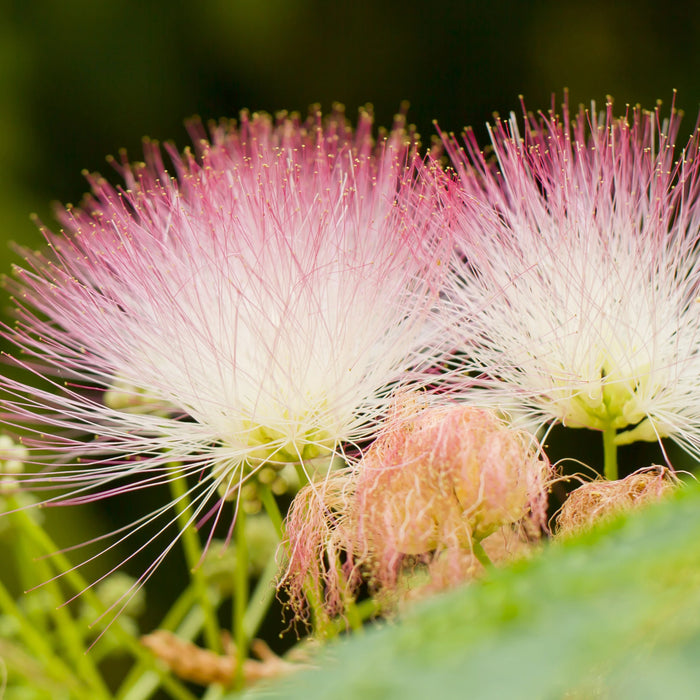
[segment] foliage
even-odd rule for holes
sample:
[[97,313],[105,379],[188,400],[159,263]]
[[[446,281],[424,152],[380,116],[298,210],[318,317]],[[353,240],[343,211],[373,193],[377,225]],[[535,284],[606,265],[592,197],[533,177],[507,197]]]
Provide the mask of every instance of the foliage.
[[317,668],[250,694],[257,697],[313,700],[317,698],[456,698],[583,698],[600,697],[631,698],[692,697],[700,682],[700,614],[700,488],[691,485],[670,501],[618,519],[575,538],[550,545],[541,555],[503,570],[494,570],[488,578],[415,607],[399,620],[329,647]]

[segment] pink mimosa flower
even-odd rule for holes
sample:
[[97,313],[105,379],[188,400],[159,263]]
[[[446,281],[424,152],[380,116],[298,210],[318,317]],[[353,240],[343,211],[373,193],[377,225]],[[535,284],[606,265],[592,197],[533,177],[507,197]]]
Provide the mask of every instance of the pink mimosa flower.
[[673,110],[665,120],[658,111],[629,110],[617,119],[609,102],[601,115],[581,109],[572,122],[566,104],[561,118],[554,113],[526,116],[522,134],[515,116],[490,128],[494,158],[480,150],[471,131],[466,133],[464,150],[452,139],[445,139],[458,174],[455,190],[460,259],[455,269],[446,324],[465,359],[459,370],[468,370],[473,381],[464,393],[484,404],[517,411],[536,424],[555,423],[604,431],[607,450],[630,442],[671,437],[696,456],[700,454],[700,169],[697,134],[683,148],[676,148],[680,116]]
[[[3,405],[13,422],[33,424],[32,461],[48,468],[24,477],[27,489],[60,489],[44,501],[47,505],[78,504],[169,482],[176,462],[180,474],[191,475],[192,522],[220,517],[224,494],[232,497],[258,467],[325,460],[372,436],[397,387],[419,379],[418,369],[432,360],[428,324],[451,244],[441,231],[437,199],[418,173],[421,165],[414,145],[400,125],[373,145],[370,116],[364,113],[354,134],[338,113],[323,125],[318,115],[304,123],[292,117],[242,116],[240,125],[222,124],[212,128],[212,142],[194,126],[196,155],[166,147],[176,175],[168,173],[156,145],[146,144],[146,164],[118,166],[127,189],[114,188],[97,175],[89,178],[93,193],[81,209],[68,209],[59,216],[65,232],[45,232],[51,253],[30,255],[13,288],[20,305],[18,326],[9,335],[29,359],[16,361],[36,374],[39,389],[5,378],[2,386],[14,396]],[[143,528],[157,528],[156,537],[175,527],[170,501],[120,535],[124,540]]]

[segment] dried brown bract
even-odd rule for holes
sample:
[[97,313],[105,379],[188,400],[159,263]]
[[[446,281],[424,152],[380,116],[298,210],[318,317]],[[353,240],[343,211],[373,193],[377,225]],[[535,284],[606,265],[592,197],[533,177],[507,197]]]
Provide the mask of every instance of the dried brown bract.
[[[235,648],[230,643],[227,655],[220,655],[179,638],[171,632],[164,630],[158,630],[141,638],[141,643],[153,652],[175,675],[184,680],[206,686],[216,684],[227,686],[232,684],[236,677],[237,663]],[[304,667],[302,664],[291,663],[276,655],[262,640],[256,639],[251,644],[251,648],[259,660],[249,658],[244,661],[242,671],[243,684],[247,686],[261,680],[282,676]]]

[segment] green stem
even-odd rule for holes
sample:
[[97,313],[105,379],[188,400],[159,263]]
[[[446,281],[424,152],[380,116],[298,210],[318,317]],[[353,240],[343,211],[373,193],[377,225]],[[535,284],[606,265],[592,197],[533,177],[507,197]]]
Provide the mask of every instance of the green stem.
[[[15,556],[15,570],[22,590],[32,589],[36,584],[36,571],[34,565],[34,550],[31,541],[20,527],[15,528],[17,536],[14,540],[12,548]],[[49,621],[47,612],[43,606],[32,606],[27,612],[27,616],[36,629],[41,629],[46,636],[50,635]],[[12,507],[17,507],[17,501],[15,500]]]
[[[52,607],[49,611],[62,645],[75,667],[79,677],[83,679],[90,684],[97,698],[110,698],[111,694],[95,664],[94,658],[86,653],[82,638],[78,631],[75,621],[65,606],[65,601],[59,586],[54,578],[53,571],[46,561],[41,557],[42,551],[38,557],[32,557],[36,572],[44,583],[43,587],[51,599]],[[18,501],[12,497],[7,499],[10,509],[18,509],[13,516],[21,532],[30,524],[34,528],[34,520],[28,512],[22,509]]]
[[[159,626],[159,629],[174,631],[186,616],[190,610],[194,608],[198,600],[198,594],[194,587],[194,583],[192,580],[189,585],[182,592],[168,611]],[[221,602],[217,593],[215,597],[210,593],[209,597],[211,604],[216,606]]]
[[[358,606],[354,596],[349,594],[345,609],[345,615],[346,621],[350,628],[355,632],[361,631],[363,626],[363,619],[358,610]],[[335,566],[338,580],[342,582],[342,586],[347,589],[347,581],[343,572],[341,562],[336,559]]]
[[218,654],[222,653],[221,632],[215,610],[211,604],[208,593],[207,584],[200,565],[202,554],[202,550],[198,534],[193,526],[189,521],[190,500],[187,494],[187,484],[179,466],[173,465],[172,471],[173,477],[170,482],[170,488],[181,534],[182,545],[194,589],[205,616],[204,629],[204,635],[208,648]]
[[127,677],[121,684],[116,697],[117,700],[146,700],[154,694],[160,685],[160,680],[158,676],[155,672],[146,670],[139,664],[135,664]]
[[264,484],[259,484],[258,492],[262,503],[269,518],[275,528],[278,537],[281,541],[284,535],[283,524],[283,517],[273,493],[268,485]]
[[323,607],[321,596],[323,596],[323,591],[315,587],[313,582],[309,576],[304,587],[304,592],[310,609],[312,626],[314,637],[320,640],[327,641],[338,635],[338,630],[334,627],[333,622]]
[[249,604],[244,617],[244,626],[247,638],[252,639],[258,631],[273,599],[275,595],[275,580],[279,567],[274,553],[268,561],[251,595]]
[[224,697],[225,689],[223,685],[217,684],[213,684],[215,685],[210,685],[205,693],[202,697],[202,700],[220,700]]
[[[202,609],[199,605],[195,605],[180,622],[174,632],[179,638],[191,641],[195,639],[202,629],[204,622],[204,617]],[[221,602],[221,598],[217,592],[214,598],[217,605]]]
[[[245,612],[243,624],[247,638],[252,639],[257,632],[267,612],[275,594],[275,578],[279,569],[275,551],[268,561],[261,575],[251,596],[250,601]],[[284,534],[283,525],[283,518],[273,493],[268,484],[259,484],[259,494],[267,514],[275,529],[277,536],[281,540]]]
[[246,523],[246,515],[242,505],[239,505],[235,525],[236,561],[234,575],[233,622],[233,628],[237,660],[235,682],[235,687],[241,688],[244,680],[243,673],[243,666],[248,654],[248,637],[246,633],[245,618],[249,594],[248,553],[245,529]]
[[617,446],[615,442],[616,432],[616,428],[608,428],[603,431],[604,463],[604,475],[607,480],[613,481],[618,479]]
[[486,552],[480,542],[476,540],[472,540],[471,546],[473,554],[482,565],[487,569],[494,565]]
[[[363,629],[361,623],[369,619],[380,611],[381,607],[379,603],[371,597],[353,605],[353,614],[356,618],[356,622],[360,623],[360,629]],[[336,618],[329,623],[328,628],[330,636],[335,636],[345,631],[347,627],[346,621],[341,618]],[[351,622],[351,626],[356,633],[357,631]]]
[[77,681],[75,672],[65,664],[63,660],[57,656],[45,639],[26,618],[7,589],[0,580],[0,609],[19,624],[19,632],[29,651],[35,655],[36,659],[41,661],[45,669],[50,675],[64,683],[75,692],[77,696],[83,697],[89,700],[93,697],[90,690],[81,685]]
[[[335,635],[319,598],[322,592],[316,590],[312,581],[308,579],[304,586],[304,592],[311,612],[312,626],[315,634],[323,639],[329,638]],[[276,530],[279,537],[282,542],[285,538],[283,517],[275,499],[268,486],[259,489],[262,503]],[[302,466],[297,464],[296,468],[300,478],[305,484],[307,480]]]
[[46,582],[43,587],[48,593],[52,601],[53,606],[50,613],[59,637],[67,655],[71,660],[79,677],[89,683],[93,690],[94,698],[111,698],[111,694],[94,662],[94,657],[87,653],[81,637],[76,626],[76,622],[64,605],[64,600],[59,587],[55,580],[50,580],[53,576],[53,572],[44,560],[35,560],[39,575]]
[[346,606],[346,617],[349,625],[353,632],[358,633],[363,631],[363,620],[358,610],[358,606],[354,599],[351,599]]
[[[67,556],[61,552],[48,534],[39,524],[34,522],[26,511],[18,511],[25,516],[26,524],[25,531],[43,552],[51,557],[51,561],[56,572],[61,575],[76,594],[80,594],[88,605],[99,615],[106,612],[105,608],[94,591],[78,569],[74,568]],[[113,620],[110,629],[112,633],[122,645],[136,660],[141,662],[159,675],[161,684],[170,695],[177,700],[196,700],[195,696],[179,681],[162,668],[159,661],[144,647],[122,626],[118,618]]]
[[303,466],[301,463],[293,463],[299,479],[300,488],[309,483],[309,479]]
[[[202,629],[205,617],[201,607],[197,605],[198,597],[191,580],[189,586],[182,592],[161,622],[157,629],[175,631],[179,638],[191,641]],[[133,666],[129,673],[122,682],[115,696],[117,700],[144,700],[155,692],[160,683],[159,677],[154,673],[147,670],[153,665],[140,662]],[[211,603],[216,610],[221,601],[218,592],[210,591],[209,596]],[[193,614],[197,614],[197,624],[190,624],[189,618]]]

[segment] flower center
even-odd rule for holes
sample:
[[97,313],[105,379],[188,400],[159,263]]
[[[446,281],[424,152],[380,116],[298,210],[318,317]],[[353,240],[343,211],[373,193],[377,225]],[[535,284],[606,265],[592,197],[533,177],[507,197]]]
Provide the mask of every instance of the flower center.
[[247,461],[253,465],[258,463],[273,466],[279,464],[280,468],[289,463],[299,463],[314,459],[323,455],[330,455],[333,451],[335,443],[328,432],[318,427],[304,427],[301,421],[297,424],[289,427],[287,431],[264,425],[251,425],[246,432],[246,444],[252,448],[248,454]]
[[599,430],[625,430],[616,437],[616,444],[626,444],[640,440],[649,441],[656,441],[661,437],[666,437],[667,433],[663,426],[650,418],[646,407],[657,392],[659,384],[655,382],[648,366],[638,368],[633,373],[625,372],[624,377],[619,370],[611,369],[603,365],[599,379],[586,382],[584,386],[575,387],[569,386],[554,390],[551,399],[559,408],[558,412],[564,425],[568,427],[580,427]]

